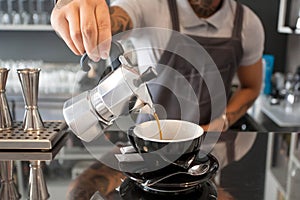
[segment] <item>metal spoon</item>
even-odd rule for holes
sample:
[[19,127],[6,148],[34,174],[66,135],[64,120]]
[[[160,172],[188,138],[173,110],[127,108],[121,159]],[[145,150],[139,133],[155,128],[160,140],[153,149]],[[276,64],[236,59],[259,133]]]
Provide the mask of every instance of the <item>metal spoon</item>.
[[150,180],[146,180],[145,182],[141,183],[141,185],[145,186],[149,186],[148,187],[156,184],[157,183],[161,182],[162,180],[166,179],[175,175],[182,174],[186,174],[194,176],[197,176],[205,174],[209,169],[210,167],[209,162],[205,162],[207,163],[198,164],[191,167],[186,171],[181,171],[169,174],[163,177],[160,177],[154,178]]
[[189,168],[191,164],[194,160],[196,156],[197,155],[193,155],[190,159],[186,161],[182,161],[178,160],[174,162],[168,159],[168,158],[161,154],[159,154],[162,159],[170,164],[171,164],[181,167],[185,169],[188,169]]

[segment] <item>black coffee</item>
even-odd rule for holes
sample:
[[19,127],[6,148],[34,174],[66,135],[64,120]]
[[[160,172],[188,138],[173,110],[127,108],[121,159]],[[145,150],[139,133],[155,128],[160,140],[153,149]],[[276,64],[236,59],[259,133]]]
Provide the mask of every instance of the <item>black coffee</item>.
[[161,129],[160,122],[158,116],[156,112],[155,111],[153,115],[157,123],[160,136],[160,140],[164,139],[163,138],[162,136],[163,134]]

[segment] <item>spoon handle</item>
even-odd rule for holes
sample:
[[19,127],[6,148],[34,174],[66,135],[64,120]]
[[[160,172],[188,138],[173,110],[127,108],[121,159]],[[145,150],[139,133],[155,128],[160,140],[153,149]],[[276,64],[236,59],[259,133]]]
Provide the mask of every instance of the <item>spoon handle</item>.
[[165,179],[166,179],[175,175],[182,174],[189,174],[186,172],[174,172],[176,173],[172,173],[162,177],[156,178],[150,180],[146,180],[145,182],[140,185],[145,186],[147,186],[148,187],[156,184],[160,182]]
[[[205,163],[203,163],[203,164],[193,166],[187,171],[183,172],[181,171],[172,173],[162,177],[155,178],[150,180],[146,180],[145,182],[141,183],[142,186],[146,186],[148,187],[156,184],[166,179],[175,175],[182,174],[187,174],[193,176],[199,176],[204,174],[208,171],[210,167],[209,164]],[[194,166],[195,167],[197,166],[198,169],[197,170],[193,170]]]

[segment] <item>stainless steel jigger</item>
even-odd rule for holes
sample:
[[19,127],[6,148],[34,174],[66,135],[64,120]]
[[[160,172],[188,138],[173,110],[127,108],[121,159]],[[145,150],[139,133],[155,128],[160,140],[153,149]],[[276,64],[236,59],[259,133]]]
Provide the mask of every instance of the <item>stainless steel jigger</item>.
[[12,118],[9,109],[8,103],[6,98],[5,91],[6,83],[9,70],[10,69],[4,68],[0,68],[0,131],[3,130],[11,129],[12,127]]
[[40,114],[38,110],[37,102],[38,98],[39,74],[40,70],[39,68],[38,68],[27,68],[23,69],[19,69],[17,70],[19,79],[21,83],[22,89],[25,105],[25,112],[23,124],[25,132],[30,131],[36,131],[44,129],[44,125],[41,118]]
[[14,183],[13,178],[13,174],[12,176],[13,170],[13,161],[2,161],[0,162],[1,178],[1,184],[0,199],[3,200],[16,200],[21,198],[21,196],[18,192]]
[[[1,182],[0,199],[7,200],[11,200],[20,199],[21,196],[18,192],[14,183],[12,174],[13,172],[13,162],[11,161],[0,161],[0,172]],[[0,131],[4,131],[12,128],[12,118],[10,113],[8,104],[5,93],[5,89],[8,75],[9,69],[5,68],[0,68]]]
[[41,167],[41,161],[31,161],[30,167],[29,186],[29,195],[28,199],[31,200],[44,200],[48,199],[50,195],[49,195],[46,184],[44,180],[43,173]]

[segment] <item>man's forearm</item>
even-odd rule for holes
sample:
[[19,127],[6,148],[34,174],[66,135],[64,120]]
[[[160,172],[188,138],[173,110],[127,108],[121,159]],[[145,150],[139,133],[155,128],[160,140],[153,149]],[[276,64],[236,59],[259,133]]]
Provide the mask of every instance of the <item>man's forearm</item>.
[[229,126],[233,125],[234,123],[242,117],[253,104],[255,101],[258,95],[257,91],[252,89],[246,88],[240,88],[234,93],[227,106],[226,113],[227,118],[228,120]]
[[104,196],[108,194],[121,184],[121,179],[125,177],[122,172],[113,169],[106,166],[99,162],[97,162],[92,165],[75,179],[70,185],[68,194],[67,199],[72,200],[83,200],[90,199],[93,194],[98,191]]
[[117,6],[114,6],[110,7],[111,25],[112,35],[113,33],[113,35],[127,30],[131,30],[133,28],[133,24],[131,19],[127,13],[121,8]]
[[253,104],[256,99],[260,93],[262,80],[262,60],[261,57],[258,61],[251,65],[239,67],[237,74],[240,82],[240,86],[234,93],[229,101],[227,105],[226,112],[226,116],[228,120],[229,124],[229,126],[233,124],[244,115],[247,111]]

